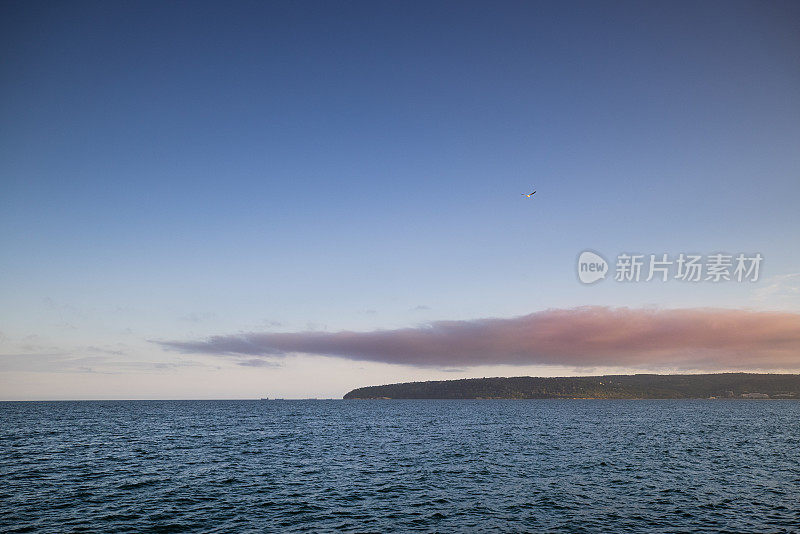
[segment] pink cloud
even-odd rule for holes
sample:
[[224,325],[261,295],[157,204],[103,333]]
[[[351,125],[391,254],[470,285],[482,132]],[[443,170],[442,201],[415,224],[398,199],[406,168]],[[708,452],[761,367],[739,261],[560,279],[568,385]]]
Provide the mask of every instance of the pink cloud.
[[205,340],[160,342],[162,346],[185,352],[249,356],[280,356],[290,353],[306,353],[360,360],[428,367],[446,367],[503,364],[520,365],[543,364],[579,366],[612,366],[699,369],[779,369],[800,368],[800,313],[712,309],[690,309],[660,310],[594,307],[581,307],[572,309],[552,309],[510,319],[488,318],[465,321],[438,321],[420,327],[366,332],[341,331],[337,332],[255,333],[215,336]]

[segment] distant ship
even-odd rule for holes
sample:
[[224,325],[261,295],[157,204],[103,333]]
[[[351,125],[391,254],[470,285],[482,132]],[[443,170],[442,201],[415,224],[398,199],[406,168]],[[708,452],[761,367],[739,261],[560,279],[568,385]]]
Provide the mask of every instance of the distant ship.
[[263,397],[259,399],[262,401],[271,400],[267,397]]

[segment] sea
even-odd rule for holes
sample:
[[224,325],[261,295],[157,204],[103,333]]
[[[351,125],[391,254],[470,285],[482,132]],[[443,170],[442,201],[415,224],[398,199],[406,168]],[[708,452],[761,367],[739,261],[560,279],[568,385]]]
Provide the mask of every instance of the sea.
[[105,401],[0,403],[0,532],[226,532],[715,532],[800,532],[800,402],[789,400],[312,400],[304,401]]

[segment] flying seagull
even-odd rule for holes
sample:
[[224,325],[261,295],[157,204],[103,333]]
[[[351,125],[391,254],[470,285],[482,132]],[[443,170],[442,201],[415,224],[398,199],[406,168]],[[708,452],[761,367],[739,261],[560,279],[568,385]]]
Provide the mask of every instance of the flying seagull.
[[529,198],[535,194],[536,193],[535,189],[533,192],[528,194],[526,193],[522,193],[522,195],[527,197]]

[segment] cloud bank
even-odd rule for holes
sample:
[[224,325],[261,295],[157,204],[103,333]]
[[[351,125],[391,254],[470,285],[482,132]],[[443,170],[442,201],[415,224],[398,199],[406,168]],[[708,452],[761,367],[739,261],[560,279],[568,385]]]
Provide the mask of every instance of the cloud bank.
[[581,307],[570,309],[553,309],[513,318],[488,318],[464,321],[439,321],[418,327],[366,332],[341,331],[337,332],[255,333],[214,336],[204,340],[159,342],[163,347],[183,352],[254,357],[278,357],[293,353],[315,354],[357,360],[426,367],[458,367],[485,365],[526,365],[611,366],[692,369],[783,369],[800,368],[800,313],[712,309],[686,309],[662,310],[595,307]]

